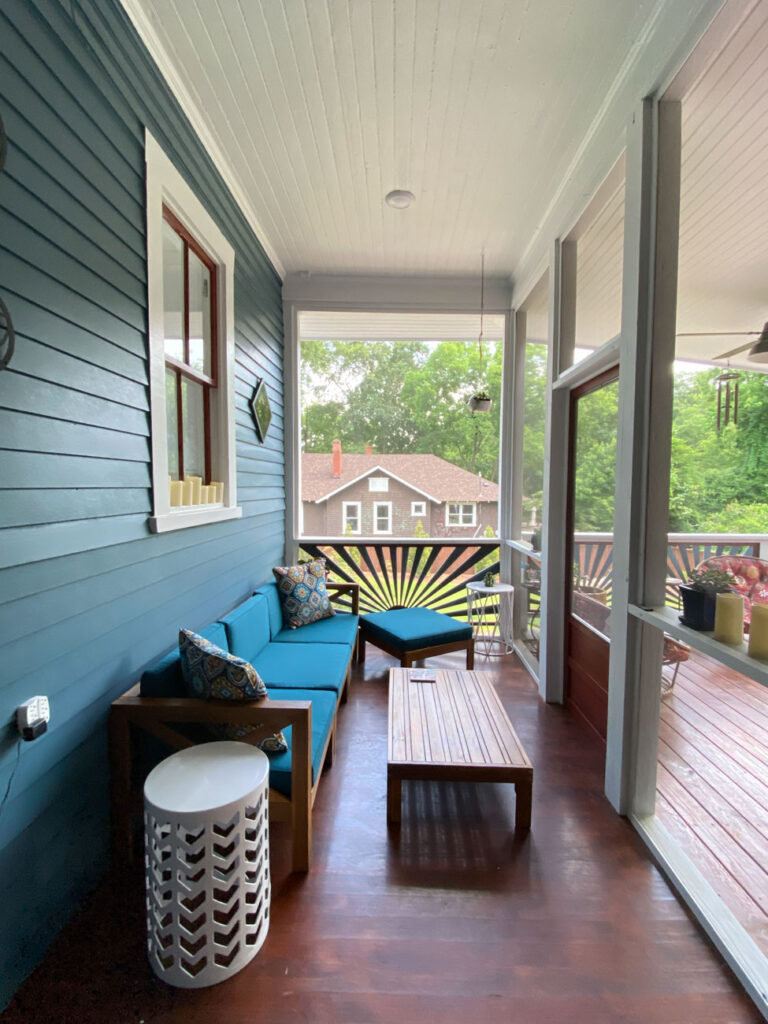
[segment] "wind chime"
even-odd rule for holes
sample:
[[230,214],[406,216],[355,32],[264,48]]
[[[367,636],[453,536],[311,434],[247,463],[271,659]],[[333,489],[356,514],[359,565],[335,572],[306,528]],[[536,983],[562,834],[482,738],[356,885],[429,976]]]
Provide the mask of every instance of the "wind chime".
[[717,386],[717,430],[720,431],[722,426],[727,426],[731,421],[735,426],[738,422],[738,396],[740,375],[729,368],[714,379]]

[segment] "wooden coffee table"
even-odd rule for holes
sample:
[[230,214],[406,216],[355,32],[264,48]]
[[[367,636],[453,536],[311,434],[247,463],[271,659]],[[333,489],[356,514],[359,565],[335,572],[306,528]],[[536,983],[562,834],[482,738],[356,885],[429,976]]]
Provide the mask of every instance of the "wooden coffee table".
[[530,829],[532,794],[533,768],[500,701],[489,675],[476,671],[437,670],[435,682],[415,682],[410,680],[410,669],[392,668],[389,674],[388,758],[387,771],[387,819],[394,823],[401,818],[401,780],[408,779],[438,781],[509,782],[515,784],[516,796],[515,828]]

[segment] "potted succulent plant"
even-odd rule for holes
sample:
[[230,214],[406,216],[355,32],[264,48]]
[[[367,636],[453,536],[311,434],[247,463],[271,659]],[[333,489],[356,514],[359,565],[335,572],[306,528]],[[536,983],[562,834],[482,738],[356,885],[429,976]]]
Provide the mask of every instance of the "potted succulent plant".
[[485,391],[481,390],[472,395],[468,401],[468,406],[472,412],[486,412],[490,411],[492,400],[489,394]]
[[490,570],[485,573],[483,580],[483,583],[485,587],[490,589],[495,585],[496,581],[496,577],[494,573]]
[[734,579],[729,571],[713,568],[698,570],[694,569],[689,573],[686,583],[678,585],[684,613],[679,620],[690,628],[701,631],[710,631],[714,629],[716,594],[730,592]]

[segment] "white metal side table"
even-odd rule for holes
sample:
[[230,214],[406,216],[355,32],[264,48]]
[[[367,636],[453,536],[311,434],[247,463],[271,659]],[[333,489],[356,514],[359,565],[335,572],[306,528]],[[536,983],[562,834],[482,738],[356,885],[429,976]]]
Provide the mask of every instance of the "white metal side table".
[[270,887],[268,836],[268,794],[269,760],[260,749],[242,742],[224,741],[200,744],[175,753],[156,766],[146,779],[144,790],[147,933],[149,961],[156,975],[168,983],[182,988],[199,988],[225,980],[249,963],[264,942],[269,927]]
[[472,582],[467,585],[467,601],[469,622],[473,629],[475,640],[475,651],[486,658],[507,655],[513,651],[513,610],[514,588],[511,584],[497,583],[492,587],[487,587],[481,582]]

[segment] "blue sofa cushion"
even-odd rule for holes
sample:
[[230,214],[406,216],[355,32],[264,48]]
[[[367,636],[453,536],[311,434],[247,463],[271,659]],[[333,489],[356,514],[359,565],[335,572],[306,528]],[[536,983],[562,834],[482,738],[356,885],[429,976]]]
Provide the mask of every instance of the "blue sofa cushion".
[[[274,686],[270,691],[270,697],[275,700],[312,700],[311,746],[312,750],[312,785],[317,780],[320,771],[322,754],[333,723],[337,700],[332,692],[320,690],[283,690]],[[270,762],[269,786],[287,797],[291,796],[291,757],[292,727],[284,729],[284,735],[287,741],[288,752],[273,754],[267,751]]]
[[299,644],[310,643],[333,643],[344,644],[351,648],[354,646],[358,625],[358,615],[342,612],[336,612],[333,618],[321,620],[305,626],[298,630],[283,629],[274,636],[274,642]]
[[[142,674],[140,682],[140,696],[162,698],[187,696],[187,691],[181,667],[179,647],[176,647],[161,659],[148,667]],[[227,634],[222,624],[213,623],[199,631],[199,635],[222,649],[227,650]]]
[[319,558],[302,565],[277,567],[273,570],[282,607],[283,623],[286,628],[294,629],[335,615],[327,592],[325,558]]
[[350,657],[350,647],[345,644],[322,644],[270,643],[255,658],[253,664],[272,692],[274,686],[293,689],[314,689],[339,693],[343,686]]
[[361,625],[365,631],[373,640],[380,639],[397,650],[410,651],[470,639],[472,635],[472,626],[427,608],[415,607],[367,614],[361,617]]
[[228,640],[228,651],[255,665],[255,658],[270,640],[269,616],[266,598],[260,595],[254,595],[218,621],[225,627]]
[[258,588],[255,593],[263,596],[267,602],[271,639],[275,639],[278,633],[284,630],[282,608],[276,582],[269,582]]
[[[182,673],[190,695],[203,699],[238,701],[260,700],[268,695],[266,685],[251,664],[221,648],[199,635],[187,630],[181,630],[179,634],[179,648]],[[254,730],[254,726],[234,723],[211,724],[210,729],[217,737],[227,739],[242,739]],[[285,737],[279,731],[261,740],[258,745],[262,750],[279,753],[288,749]]]

